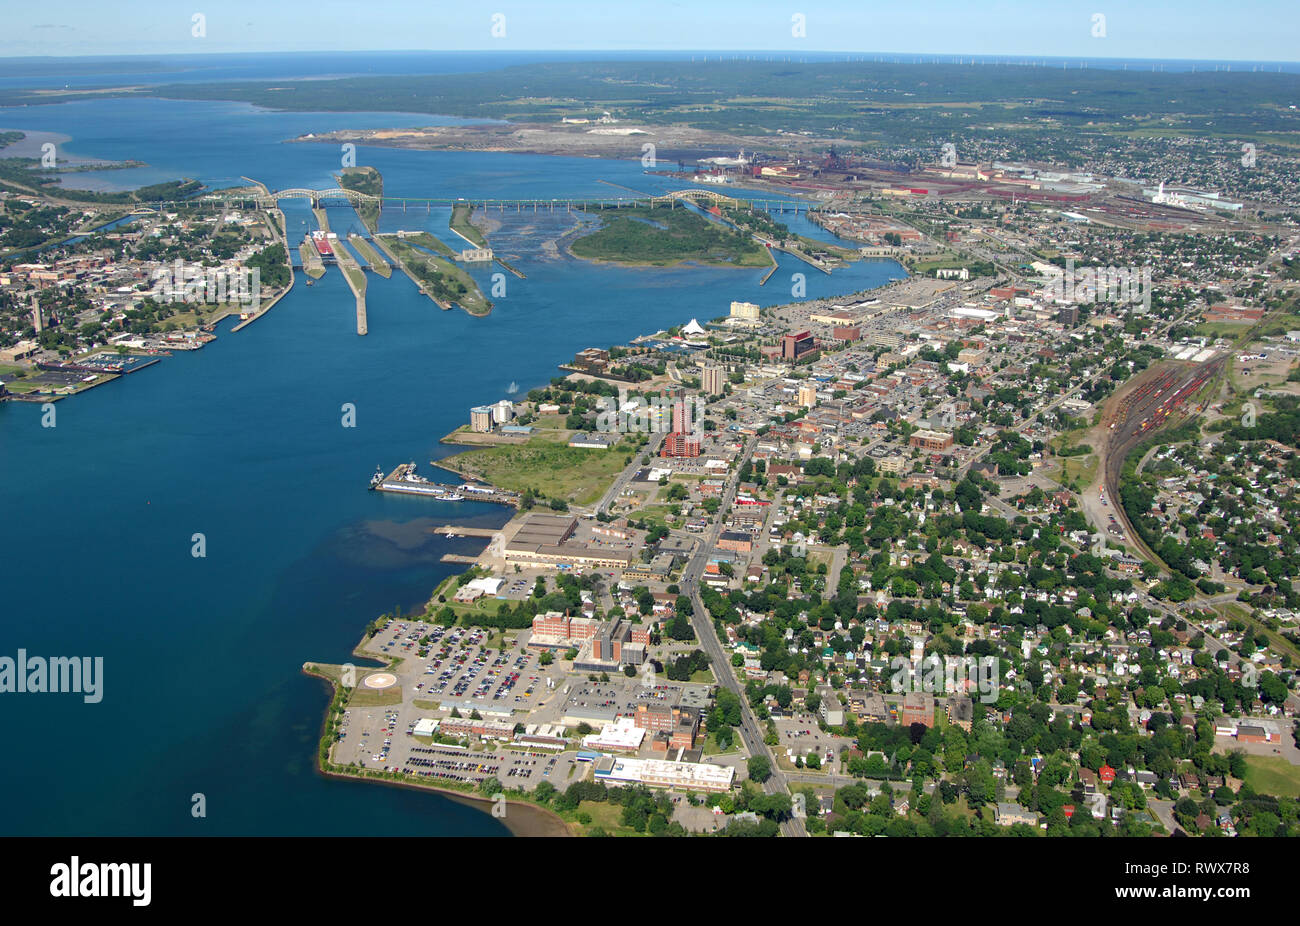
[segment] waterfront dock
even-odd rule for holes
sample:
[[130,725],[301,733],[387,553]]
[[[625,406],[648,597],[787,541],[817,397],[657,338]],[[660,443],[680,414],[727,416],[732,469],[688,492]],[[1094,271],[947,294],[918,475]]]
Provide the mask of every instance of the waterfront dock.
[[367,282],[364,273],[345,244],[340,239],[334,248],[336,260],[356,301],[356,326],[358,335],[366,335],[368,331],[366,300]]
[[467,527],[455,525],[444,525],[434,529],[433,533],[444,535],[482,538],[489,539],[500,532],[500,528],[485,528]]
[[[433,482],[417,475],[414,462],[398,465],[387,477],[377,472],[372,480],[370,488],[375,491],[419,495],[445,501],[482,501],[513,506],[519,505],[519,495],[492,487],[469,483],[455,485]],[[458,533],[470,534],[472,530],[467,528],[454,531]]]
[[440,562],[469,565],[478,563],[478,557],[452,553],[445,553],[440,558]]
[[379,491],[420,495],[450,501],[459,501],[465,499],[456,486],[432,482],[416,474],[416,467],[414,463],[406,463],[398,466],[386,476],[379,478],[379,473],[372,479],[371,490]]

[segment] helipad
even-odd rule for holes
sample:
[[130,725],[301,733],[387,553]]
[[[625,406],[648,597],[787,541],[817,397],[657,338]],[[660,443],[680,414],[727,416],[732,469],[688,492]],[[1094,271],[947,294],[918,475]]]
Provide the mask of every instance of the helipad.
[[392,673],[373,673],[364,679],[363,684],[366,688],[375,689],[384,689],[396,684],[397,679]]

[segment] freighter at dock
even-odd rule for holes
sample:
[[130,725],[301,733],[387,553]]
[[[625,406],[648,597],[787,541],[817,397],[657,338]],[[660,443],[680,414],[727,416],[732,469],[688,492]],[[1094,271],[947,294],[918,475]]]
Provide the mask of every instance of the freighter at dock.
[[385,476],[380,466],[370,479],[370,490],[420,495],[444,501],[457,501],[474,500],[514,506],[519,504],[519,494],[488,486],[465,483],[458,486],[433,482],[416,473],[416,463],[402,464]]
[[370,487],[377,490],[429,496],[446,501],[462,501],[466,498],[452,486],[432,482],[416,473],[416,463],[401,464],[388,477],[382,476],[382,470],[378,468],[371,480]]

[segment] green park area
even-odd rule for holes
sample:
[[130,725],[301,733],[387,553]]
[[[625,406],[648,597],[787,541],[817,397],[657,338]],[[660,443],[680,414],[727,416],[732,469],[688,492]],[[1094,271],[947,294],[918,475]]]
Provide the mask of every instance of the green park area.
[[1248,756],[1246,758],[1247,769],[1244,780],[1258,793],[1283,796],[1295,798],[1300,796],[1300,767],[1293,765],[1281,756]]
[[522,493],[531,489],[536,495],[582,505],[596,501],[626,464],[632,448],[625,442],[604,450],[568,447],[566,434],[559,432],[539,432],[524,444],[503,445],[471,449],[439,461],[438,465],[501,488]]
[[689,261],[709,266],[738,267],[767,267],[771,262],[766,248],[754,241],[750,236],[709,220],[682,205],[676,208],[639,206],[631,208],[598,210],[604,222],[599,229],[574,241],[569,248],[578,258],[638,265],[665,266]]
[[441,305],[457,304],[472,315],[485,315],[493,308],[471,276],[451,260],[429,253],[435,251],[450,255],[450,248],[427,233],[401,237],[386,235],[376,239],[415,281]]

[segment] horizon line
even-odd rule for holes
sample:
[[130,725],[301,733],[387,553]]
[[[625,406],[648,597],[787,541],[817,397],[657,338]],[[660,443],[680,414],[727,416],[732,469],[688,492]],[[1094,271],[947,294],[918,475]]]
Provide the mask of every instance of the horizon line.
[[[1095,61],[1116,62],[1135,61],[1159,63],[1209,63],[1269,65],[1300,65],[1300,59],[1198,58],[1176,58],[1091,55],[1086,56],[1048,55],[1011,52],[958,52],[848,51],[828,49],[808,49],[793,53],[787,50],[763,49],[704,49],[642,48],[569,49],[563,48],[516,48],[486,47],[470,49],[346,49],[328,48],[306,49],[272,49],[176,52],[122,52],[63,54],[0,55],[0,61],[145,58],[214,57],[227,55],[394,54],[450,54],[473,55],[489,53],[616,54],[638,53],[649,54],[768,55],[790,58],[813,55],[914,58],[1018,58],[1025,62],[1040,61]],[[901,60],[863,63],[932,64],[936,62]]]

